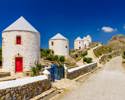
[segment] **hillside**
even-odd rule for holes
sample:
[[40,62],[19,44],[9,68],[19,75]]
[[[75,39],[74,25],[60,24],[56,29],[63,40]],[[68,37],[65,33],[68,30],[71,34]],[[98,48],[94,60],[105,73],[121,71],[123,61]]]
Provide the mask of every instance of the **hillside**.
[[120,50],[124,51],[125,49],[125,35],[121,34],[119,34],[114,36],[110,39],[112,40],[109,40],[108,45],[114,50]]
[[108,42],[108,44],[104,45],[101,46],[95,49],[94,52],[97,57],[101,56],[101,55],[110,53],[114,51],[120,51],[122,53],[124,50],[125,52],[125,35],[121,34],[120,34],[113,36]]

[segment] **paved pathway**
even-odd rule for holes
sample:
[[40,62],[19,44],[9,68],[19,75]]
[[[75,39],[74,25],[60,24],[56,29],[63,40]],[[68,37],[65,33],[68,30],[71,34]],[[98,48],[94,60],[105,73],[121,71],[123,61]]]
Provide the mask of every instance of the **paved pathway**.
[[117,57],[113,59],[105,65],[103,66],[104,68],[100,71],[96,73],[89,77],[90,78],[85,81],[85,82],[80,85],[82,86],[80,86],[59,99],[60,100],[125,100],[125,71],[123,67],[122,66],[121,60],[122,61],[121,57]]

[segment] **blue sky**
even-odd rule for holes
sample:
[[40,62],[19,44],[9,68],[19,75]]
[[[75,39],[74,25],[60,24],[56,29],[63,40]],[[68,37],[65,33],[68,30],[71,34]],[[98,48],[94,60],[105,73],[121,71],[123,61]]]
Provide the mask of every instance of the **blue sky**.
[[[43,48],[47,48],[48,46],[48,40],[54,35],[59,32],[61,33],[69,39],[70,43],[70,48],[73,48],[73,42],[76,37],[79,36],[83,37],[89,34],[92,36],[93,41],[97,41],[105,43],[110,39],[113,35],[121,33],[124,34],[125,32],[125,0],[0,0],[0,32],[9,25],[21,16],[24,16],[41,34],[41,47]],[[0,41],[0,44],[1,46],[1,42]],[[0,39],[1,40],[1,36]]]

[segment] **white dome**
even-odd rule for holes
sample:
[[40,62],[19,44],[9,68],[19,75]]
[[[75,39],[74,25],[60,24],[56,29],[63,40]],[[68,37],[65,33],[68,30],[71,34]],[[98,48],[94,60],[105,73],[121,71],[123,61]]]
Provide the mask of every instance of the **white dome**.
[[3,30],[3,32],[10,31],[27,31],[39,33],[27,20],[23,17],[22,16],[18,19],[8,27],[7,28]]

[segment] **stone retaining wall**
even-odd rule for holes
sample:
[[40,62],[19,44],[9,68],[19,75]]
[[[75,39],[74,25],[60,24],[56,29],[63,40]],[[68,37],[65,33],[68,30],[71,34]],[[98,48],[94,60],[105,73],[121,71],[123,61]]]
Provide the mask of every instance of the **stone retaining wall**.
[[42,80],[31,83],[16,87],[9,88],[5,89],[1,89],[0,92],[0,100],[29,100],[29,99],[34,97],[34,96],[38,95],[43,92],[49,89],[50,87],[51,89],[51,82],[47,79],[43,80]]
[[97,67],[97,63],[91,63],[93,64],[89,64],[82,66],[84,67],[80,66],[81,67],[77,69],[69,72],[68,70],[67,73],[66,77],[69,79],[73,79],[78,77],[78,76],[82,75],[91,71],[95,68]]

